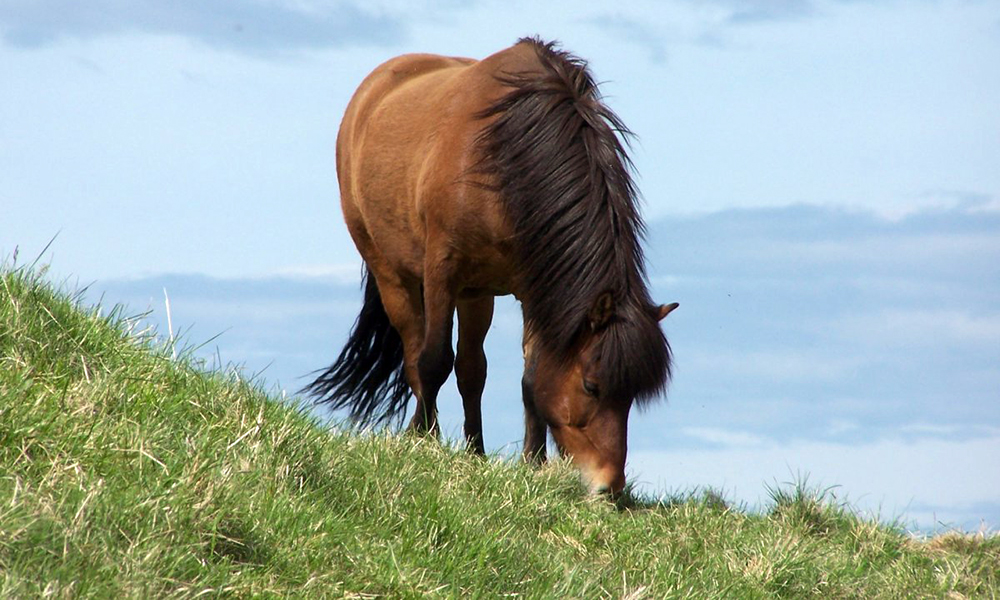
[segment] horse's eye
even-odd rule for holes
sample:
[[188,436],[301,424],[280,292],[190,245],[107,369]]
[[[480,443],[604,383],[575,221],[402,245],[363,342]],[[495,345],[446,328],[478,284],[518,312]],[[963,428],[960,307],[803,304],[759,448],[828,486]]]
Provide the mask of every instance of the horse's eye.
[[599,388],[596,382],[585,380],[584,379],[583,384],[584,391],[589,395],[596,398],[599,394]]

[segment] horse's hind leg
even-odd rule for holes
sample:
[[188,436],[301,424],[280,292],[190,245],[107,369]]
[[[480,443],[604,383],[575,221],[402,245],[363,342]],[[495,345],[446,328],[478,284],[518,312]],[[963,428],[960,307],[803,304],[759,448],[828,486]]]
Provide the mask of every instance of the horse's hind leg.
[[385,260],[372,242],[359,216],[355,215],[352,219],[348,214],[350,206],[345,204],[345,218],[351,235],[377,284],[382,303],[390,322],[400,335],[404,350],[404,371],[407,382],[416,397],[421,398],[420,381],[417,370],[417,360],[423,344],[423,328],[422,299],[418,285],[407,286],[392,267]]
[[421,306],[422,300],[418,289],[411,289],[402,284],[396,276],[382,272],[380,277],[374,270],[383,306],[390,321],[399,334],[403,342],[404,356],[404,371],[407,382],[418,401],[421,396],[420,381],[417,368],[418,355],[423,344],[423,318]]
[[462,397],[465,416],[464,430],[469,450],[480,455],[485,454],[482,427],[481,399],[485,384],[487,372],[487,360],[482,346],[492,321],[494,307],[494,300],[492,296],[479,299],[459,301],[457,306],[459,334],[455,369],[459,391]]
[[438,393],[453,368],[455,356],[452,346],[452,337],[455,308],[455,299],[449,286],[451,272],[447,263],[443,261],[437,262],[428,261],[425,267],[423,312],[424,320],[423,343],[417,362],[420,391],[417,397],[416,410],[409,428],[418,432],[430,432],[437,434],[438,427],[436,402]]

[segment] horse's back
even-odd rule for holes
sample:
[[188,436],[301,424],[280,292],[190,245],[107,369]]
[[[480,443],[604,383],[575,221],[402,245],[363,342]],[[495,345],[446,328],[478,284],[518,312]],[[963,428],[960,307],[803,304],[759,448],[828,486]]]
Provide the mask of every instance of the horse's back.
[[503,94],[504,86],[495,77],[503,71],[524,70],[518,63],[525,63],[531,58],[517,46],[480,61],[425,54],[404,55],[390,60],[375,69],[361,84],[348,106],[338,137],[337,156],[342,206],[347,223],[364,258],[370,263],[375,259],[419,277],[422,272],[429,237],[449,237],[449,247],[460,254],[481,253],[486,273],[472,273],[468,287],[489,287],[503,249],[499,247],[508,236],[494,194],[485,187],[469,183],[477,176],[470,171],[478,159],[476,140],[485,122],[477,116]]

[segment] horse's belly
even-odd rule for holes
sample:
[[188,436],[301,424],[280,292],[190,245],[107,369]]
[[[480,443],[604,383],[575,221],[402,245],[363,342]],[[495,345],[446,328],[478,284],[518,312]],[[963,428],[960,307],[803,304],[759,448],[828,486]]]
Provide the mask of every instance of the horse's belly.
[[488,297],[503,296],[511,294],[510,290],[506,290],[499,287],[492,287],[488,288],[482,287],[472,287],[461,289],[458,294],[458,298],[464,300],[473,300]]

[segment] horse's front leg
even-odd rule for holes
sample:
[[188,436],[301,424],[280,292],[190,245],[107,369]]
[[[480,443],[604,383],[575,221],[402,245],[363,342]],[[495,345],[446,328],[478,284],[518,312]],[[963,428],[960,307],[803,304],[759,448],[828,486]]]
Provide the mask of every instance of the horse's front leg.
[[532,351],[532,339],[526,325],[523,339],[524,371],[522,378],[522,397],[525,413],[525,434],[523,446],[523,456],[525,461],[534,464],[540,464],[546,461],[546,423],[538,413],[535,404],[534,390],[536,373],[536,361]]
[[455,365],[458,388],[462,397],[465,416],[464,430],[469,450],[480,455],[485,454],[482,425],[481,401],[487,374],[487,360],[482,346],[492,321],[495,301],[491,295],[481,299],[459,301],[457,306],[459,330],[457,355]]
[[439,391],[451,372],[455,357],[452,347],[452,337],[455,306],[455,298],[450,286],[450,273],[445,263],[425,265],[424,286],[424,330],[423,343],[417,362],[417,368],[420,384],[415,413],[410,424],[410,429],[420,433],[429,432],[437,436],[438,428],[436,401]]

